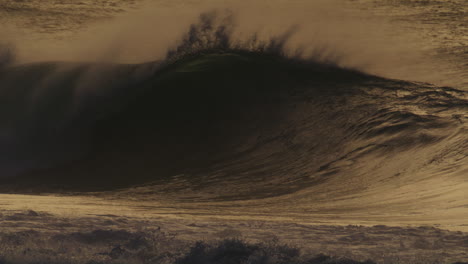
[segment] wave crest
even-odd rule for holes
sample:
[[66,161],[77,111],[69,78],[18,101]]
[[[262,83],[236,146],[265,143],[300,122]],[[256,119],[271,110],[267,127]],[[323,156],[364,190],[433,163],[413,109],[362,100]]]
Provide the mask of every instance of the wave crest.
[[246,37],[240,37],[235,35],[236,23],[236,16],[231,10],[227,9],[223,11],[215,10],[203,13],[199,17],[198,22],[191,24],[188,31],[184,35],[179,44],[167,51],[166,56],[167,61],[176,61],[184,57],[193,56],[199,54],[218,53],[249,52],[272,56],[285,57],[292,59],[317,62],[329,64],[337,65],[342,56],[328,47],[321,45],[306,48],[302,46],[297,47],[293,49],[288,49],[288,44],[293,36],[299,31],[299,25],[291,25],[286,31],[268,38],[261,38],[257,31]]

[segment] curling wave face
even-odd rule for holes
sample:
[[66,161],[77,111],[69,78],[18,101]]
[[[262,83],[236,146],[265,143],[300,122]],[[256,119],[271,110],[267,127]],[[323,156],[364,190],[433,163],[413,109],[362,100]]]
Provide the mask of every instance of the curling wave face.
[[[358,157],[370,155],[398,156],[407,151],[425,150],[455,141],[453,152],[464,150],[465,132],[466,93],[450,88],[435,87],[425,84],[384,79],[328,65],[306,62],[247,51],[217,52],[213,51],[183,58],[167,65],[154,64],[136,65],[90,65],[40,64],[12,67],[2,72],[2,85],[3,144],[23,146],[27,153],[43,156],[69,144],[82,146],[79,157],[59,166],[60,170],[72,169],[58,178],[71,182],[74,174],[91,175],[92,182],[80,179],[83,184],[96,185],[95,179],[111,177],[114,183],[138,180],[152,180],[189,171],[219,168],[226,174],[236,176],[250,174],[245,178],[262,181],[284,174],[295,180],[315,178],[316,174],[332,174],[339,170],[337,163],[348,163]],[[86,90],[81,89],[92,76],[101,80]],[[54,175],[54,168],[43,174]],[[292,177],[296,169],[301,176]],[[287,173],[274,172],[280,169]],[[170,167],[172,171],[163,174]],[[107,185],[108,179],[101,183]]]

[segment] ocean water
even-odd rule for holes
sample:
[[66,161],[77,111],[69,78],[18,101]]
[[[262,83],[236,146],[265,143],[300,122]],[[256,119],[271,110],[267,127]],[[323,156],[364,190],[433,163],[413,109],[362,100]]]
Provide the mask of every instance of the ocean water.
[[380,16],[388,18],[399,26],[402,31],[406,30],[417,33],[424,42],[419,49],[426,51],[427,55],[447,63],[443,66],[426,69],[430,72],[444,71],[447,79],[452,79],[452,85],[466,88],[467,49],[467,42],[468,28],[466,16],[468,5],[465,1],[356,1],[362,4],[371,6],[363,8]]
[[[0,55],[0,200],[0,231],[26,237],[24,229],[40,233],[36,236],[54,240],[57,233],[89,250],[87,242],[76,238],[88,232],[120,230],[134,235],[146,232],[148,224],[178,235],[178,240],[168,240],[167,246],[232,234],[236,238],[240,232],[251,241],[272,241],[279,239],[314,251],[361,259],[372,258],[381,263],[414,263],[410,256],[423,257],[442,263],[468,260],[466,248],[468,209],[468,143],[467,40],[466,1],[287,1],[236,3],[208,1],[23,1],[0,2],[0,33],[2,48]],[[8,251],[8,258],[29,261],[21,254],[27,246],[38,252],[50,252],[38,245],[20,244]],[[144,252],[125,246],[130,257],[138,256],[138,263],[152,263]],[[104,254],[92,251],[81,262],[94,261]],[[102,251],[118,242],[106,237]],[[75,251],[61,247],[54,256]],[[324,243],[310,242],[318,237]],[[393,253],[396,259],[385,259]]]

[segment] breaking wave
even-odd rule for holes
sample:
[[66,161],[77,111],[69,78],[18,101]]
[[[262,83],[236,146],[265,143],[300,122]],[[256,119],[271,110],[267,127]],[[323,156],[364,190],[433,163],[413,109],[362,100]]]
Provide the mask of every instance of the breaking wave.
[[325,50],[287,52],[286,43],[295,28],[280,36],[263,42],[255,36],[239,41],[233,39],[230,18],[219,19],[214,13],[201,15],[199,23],[192,25],[181,44],[168,52],[166,60],[142,64],[99,64],[52,62],[2,67],[0,71],[0,164],[3,191],[48,190],[74,190],[87,191],[124,189],[132,193],[181,193],[179,199],[237,200],[283,196],[291,194],[310,197],[309,191],[313,191],[315,200],[347,197],[368,191],[371,187],[380,191],[396,185],[416,184],[425,180],[446,178],[466,180],[468,139],[466,123],[468,106],[467,93],[448,87],[437,87],[429,84],[387,79],[336,66],[337,56]]

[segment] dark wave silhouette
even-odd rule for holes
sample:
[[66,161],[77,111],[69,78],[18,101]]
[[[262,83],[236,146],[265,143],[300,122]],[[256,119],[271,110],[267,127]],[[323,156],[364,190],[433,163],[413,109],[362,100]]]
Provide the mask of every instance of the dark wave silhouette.
[[[335,66],[330,56],[301,57],[299,52],[287,52],[285,46],[294,29],[268,41],[260,41],[254,36],[245,41],[233,40],[229,21],[210,13],[202,15],[199,23],[192,26],[180,45],[169,51],[166,61],[133,65],[53,63],[42,63],[4,68],[0,73],[0,140],[3,177],[1,181],[4,191],[45,190],[108,190],[147,183],[168,185],[173,179],[182,177],[184,183],[173,188],[207,189],[211,186],[230,186],[229,190],[218,191],[209,198],[236,199],[275,196],[295,192],[342,175],[369,175],[371,169],[359,167],[369,157],[381,156],[389,158],[406,151],[459,152],[467,147],[465,122],[468,105],[465,92],[446,87],[435,87],[428,84],[386,79]],[[382,177],[393,176],[399,172],[389,171]],[[352,190],[336,188],[336,192],[352,192]]]

